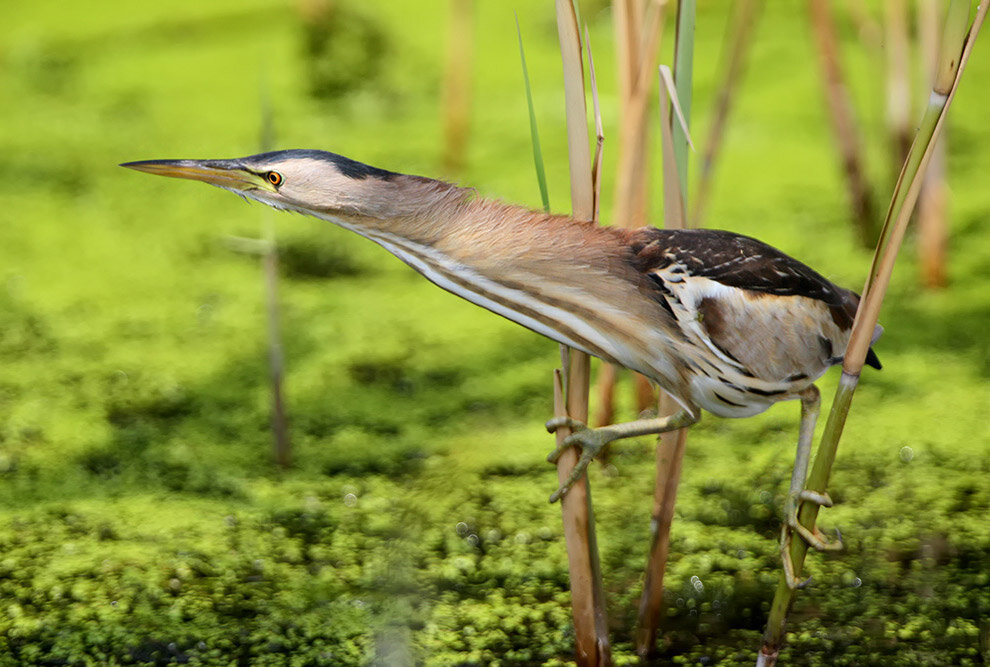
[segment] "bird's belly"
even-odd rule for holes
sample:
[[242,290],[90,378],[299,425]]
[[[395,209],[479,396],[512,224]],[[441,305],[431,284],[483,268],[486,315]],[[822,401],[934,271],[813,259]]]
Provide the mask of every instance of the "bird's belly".
[[741,418],[752,416],[764,412],[774,403],[789,397],[790,391],[773,397],[756,395],[748,392],[739,385],[732,383],[726,383],[720,380],[702,375],[692,378],[690,385],[692,398],[695,403],[705,410],[720,417]]
[[694,373],[688,381],[692,400],[703,409],[717,416],[735,418],[749,417],[763,412],[775,403],[799,398],[799,393],[815,382],[825,371],[825,367],[810,376],[803,375],[787,380],[770,381],[741,375],[732,368],[727,367],[709,375],[704,372]]
[[683,371],[691,400],[700,407],[718,416],[731,417],[747,417],[761,413],[778,401],[794,399],[826,371],[832,361],[833,349],[845,344],[840,331],[823,330],[821,322],[829,319],[825,306],[815,300],[798,297],[780,297],[731,288],[703,278],[683,278],[676,276],[666,283],[668,290],[678,298],[669,302],[685,340],[673,350]]

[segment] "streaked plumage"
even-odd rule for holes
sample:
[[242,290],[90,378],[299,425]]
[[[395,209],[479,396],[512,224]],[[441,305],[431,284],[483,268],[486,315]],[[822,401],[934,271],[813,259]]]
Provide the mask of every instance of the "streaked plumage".
[[[151,173],[204,181],[278,208],[316,216],[362,235],[379,244],[440,287],[548,337],[650,377],[682,403],[685,413],[673,422],[657,420],[630,428],[599,429],[602,440],[682,426],[699,419],[701,409],[729,418],[756,415],[777,401],[800,398],[817,415],[817,392],[810,391],[815,380],[842,358],[859,298],[781,252],[754,239],[724,231],[607,228],[478,197],[473,190],[430,179],[382,170],[328,152],[296,149],[231,160],[161,160],[123,165]],[[589,452],[601,445],[579,432],[573,436]],[[880,367],[872,351],[868,363]]]
[[[719,230],[662,230],[653,228],[634,231],[631,245],[635,267],[654,283],[660,303],[677,322],[683,335],[691,344],[682,348],[702,353],[684,355],[691,372],[691,393],[696,403],[716,415],[743,418],[760,412],[776,401],[794,397],[821,376],[829,366],[842,362],[837,352],[845,349],[859,299],[855,293],[836,286],[810,268],[770,246],[750,237]],[[868,364],[880,368],[879,361],[871,349]]]

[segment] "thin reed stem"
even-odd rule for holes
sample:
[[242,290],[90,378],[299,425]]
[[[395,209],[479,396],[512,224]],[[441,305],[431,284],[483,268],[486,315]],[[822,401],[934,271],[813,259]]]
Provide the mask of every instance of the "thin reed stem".
[[[694,41],[696,8],[694,0],[679,0],[678,4],[674,59],[674,77],[676,88],[676,94],[683,116],[689,123],[692,100]],[[682,200],[686,202],[688,198],[688,141],[686,132],[681,131],[678,127],[674,127],[673,145]]]
[[[265,294],[271,411],[274,462],[282,469],[287,469],[291,464],[291,448],[288,419],[285,406],[284,393],[284,357],[280,321],[280,307],[278,283],[278,255],[275,226],[270,211],[263,211],[261,238],[261,253]],[[267,87],[263,82],[262,86],[260,139],[259,144],[262,151],[272,150],[275,143],[275,123]]]
[[471,71],[473,44],[473,18],[474,0],[452,0],[448,41],[447,60],[444,81],[444,148],[442,162],[446,173],[456,175],[462,171],[465,164],[470,128],[471,102]]
[[692,202],[688,225],[695,228],[702,226],[713,183],[714,168],[725,136],[725,130],[738,85],[742,78],[752,37],[759,14],[763,7],[764,0],[740,0],[735,6],[727,31],[726,50],[721,67],[722,77],[715,105],[712,121],[700,160],[697,185]]
[[[577,665],[611,665],[611,657],[589,482],[585,474],[562,498],[561,503],[569,563]],[[581,41],[576,11],[571,0],[556,0],[557,25],[563,64],[572,207],[575,220],[593,220],[595,208],[592,166],[589,143]],[[555,414],[586,422],[588,415],[588,395],[590,379],[590,359],[586,353],[562,349],[562,357],[567,359],[564,371],[555,374]],[[563,482],[577,463],[578,455],[574,448],[567,448],[558,460],[558,477]],[[556,433],[558,445],[570,434],[569,429],[558,429]],[[557,399],[558,391],[562,400]]]
[[[663,5],[659,0],[652,0],[644,7],[642,2],[631,0],[615,0],[612,5],[615,27],[620,103],[619,146],[612,214],[612,223],[619,227],[636,228],[646,226],[648,217],[649,139],[648,109],[664,16]],[[598,376],[598,411],[595,417],[595,425],[600,426],[614,423],[614,392],[619,370],[605,365]],[[637,407],[639,413],[655,405],[652,387],[646,378],[636,375]],[[609,448],[602,451],[602,460],[607,460]]]
[[[810,491],[825,492],[843,429],[879,316],[880,310],[899,250],[929,162],[974,43],[987,11],[987,3],[981,5],[974,22],[967,32],[969,21],[969,0],[953,0],[946,18],[936,79],[924,114],[897,183],[885,220],[844,358],[842,374],[806,487]],[[772,605],[767,628],[757,665],[774,665],[785,637],[786,619],[796,593],[782,576]],[[789,547],[795,575],[799,577],[809,545],[802,540],[793,538]],[[813,531],[820,508],[817,504],[804,502],[799,508],[798,521],[807,528]]]
[[[679,5],[675,55],[676,66],[682,69],[674,73],[674,90],[664,81],[667,68],[661,68],[660,99],[664,184],[664,223],[667,228],[682,229],[686,226],[687,175],[689,138],[687,124],[689,120],[695,6],[693,0],[683,0]],[[686,444],[687,428],[659,435],[656,450],[657,468],[651,524],[651,545],[646,567],[644,587],[639,606],[636,639],[637,654],[644,659],[655,653],[662,611],[664,578],[669,548],[670,533]],[[663,416],[672,414],[681,408],[671,396],[661,390],[658,405],[658,415]],[[680,108],[680,122],[675,123],[672,109]]]
[[[928,289],[939,289],[948,285],[948,273],[947,268],[949,235],[947,217],[949,195],[946,180],[945,147],[948,139],[944,135],[937,143],[919,197],[917,216],[917,247],[921,284]],[[940,0],[917,0],[917,8],[919,80],[930,87],[933,83],[938,50],[938,26],[941,21]]]
[[835,137],[839,147],[848,190],[853,219],[859,240],[867,248],[875,242],[873,193],[866,175],[863,147],[839,60],[838,43],[829,0],[807,0],[812,26],[816,41],[824,85],[826,101]]

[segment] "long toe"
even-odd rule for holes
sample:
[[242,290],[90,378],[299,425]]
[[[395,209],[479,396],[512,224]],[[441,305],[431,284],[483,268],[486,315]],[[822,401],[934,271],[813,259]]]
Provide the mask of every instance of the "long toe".
[[589,464],[593,457],[582,454],[575,466],[571,471],[568,477],[550,497],[548,502],[554,503],[566,494],[572,487],[585,473]]
[[558,430],[558,429],[566,427],[575,432],[585,430],[588,428],[584,423],[567,416],[559,416],[551,419],[546,422],[545,426],[548,432],[552,433]]
[[802,589],[811,583],[812,578],[802,579],[796,575],[794,565],[790,553],[790,545],[791,537],[789,529],[785,526],[780,548],[785,580],[788,587],[792,590]]
[[811,547],[819,551],[840,551],[845,548],[841,538],[841,534],[837,533],[837,537],[834,541],[830,539],[816,527],[813,531],[808,529],[799,523],[795,522],[790,527]]
[[581,446],[581,455],[577,463],[570,473],[567,480],[550,496],[550,502],[554,502],[564,495],[571,487],[586,471],[589,464],[605,445],[614,438],[608,428],[586,429],[570,434],[551,455],[555,461],[566,447]]
[[798,493],[798,497],[800,500],[814,503],[824,507],[833,507],[833,502],[828,493],[824,492],[818,492],[805,489]]

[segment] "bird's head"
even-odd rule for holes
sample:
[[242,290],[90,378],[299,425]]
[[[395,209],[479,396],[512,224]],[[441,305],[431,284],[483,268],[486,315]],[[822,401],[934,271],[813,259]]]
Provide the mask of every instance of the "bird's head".
[[202,181],[279,209],[291,210],[323,217],[333,217],[357,215],[375,217],[384,212],[389,203],[391,186],[395,180],[408,177],[366,165],[333,153],[315,150],[283,150],[234,159],[174,160],[150,160],[125,163],[120,166],[158,175]]

